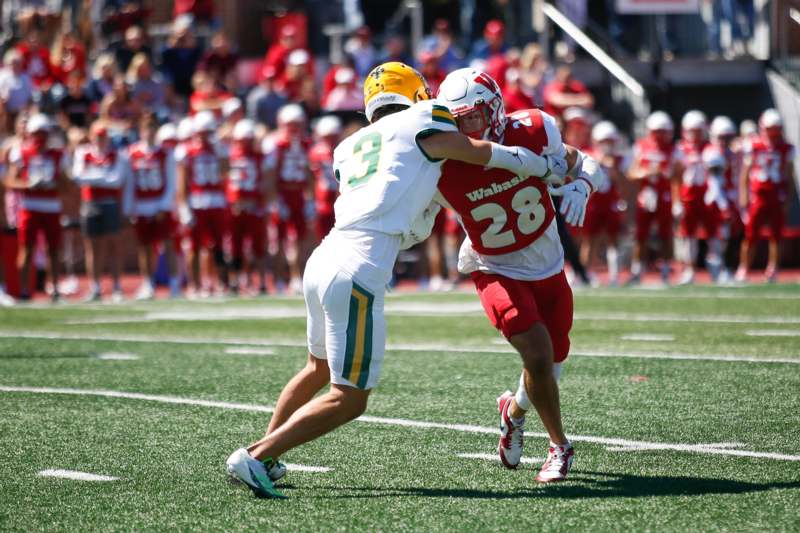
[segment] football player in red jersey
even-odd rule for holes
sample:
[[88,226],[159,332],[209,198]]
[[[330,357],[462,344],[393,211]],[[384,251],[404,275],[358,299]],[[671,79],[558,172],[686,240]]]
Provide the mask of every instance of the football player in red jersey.
[[610,286],[617,286],[619,269],[617,244],[622,224],[622,217],[620,211],[620,195],[617,184],[622,181],[625,168],[625,158],[619,151],[620,135],[615,125],[607,121],[602,121],[595,125],[591,133],[593,144],[586,152],[602,166],[606,177],[588,202],[584,230],[586,237],[581,246],[581,262],[589,268],[594,257],[601,246],[603,237],[606,237],[606,256]]
[[18,213],[17,230],[19,246],[18,265],[20,276],[20,300],[30,299],[30,273],[38,234],[43,233],[47,244],[53,290],[52,297],[54,301],[59,299],[58,287],[61,243],[62,239],[60,220],[62,210],[61,193],[67,186],[62,152],[48,147],[48,140],[52,123],[46,115],[38,114],[29,118],[25,128],[26,136],[20,146],[13,147],[8,155],[9,164],[5,184],[6,189],[19,191],[20,197],[20,209]]
[[739,185],[738,180],[741,170],[741,154],[732,148],[737,132],[734,123],[727,116],[718,116],[712,121],[709,131],[711,140],[704,150],[703,157],[707,172],[712,168],[712,160],[717,167],[718,174],[709,172],[708,189],[705,199],[706,203],[720,222],[719,236],[720,240],[720,247],[724,252],[724,265],[717,280],[721,283],[728,283],[732,278],[732,270],[739,258],[739,248],[744,229],[739,208]]
[[642,253],[649,238],[652,226],[656,224],[662,262],[661,269],[662,279],[665,284],[669,282],[669,262],[672,258],[673,223],[672,204],[672,181],[674,174],[673,122],[667,114],[662,111],[656,111],[649,116],[646,122],[647,135],[634,144],[633,162],[628,174],[628,178],[638,182],[640,189],[637,195],[636,222],[636,242],[634,247],[629,284],[635,284],[641,282],[642,264]]
[[499,141],[508,146],[523,146],[539,154],[567,158],[573,182],[559,187],[549,186],[543,179],[515,176],[508,172],[450,161],[443,165],[436,201],[457,211],[467,236],[460,251],[459,270],[471,275],[488,318],[520,353],[524,366],[516,395],[508,391],[498,398],[502,432],[497,452],[506,468],[517,468],[521,457],[525,413],[535,407],[550,438],[549,456],[536,478],[540,482],[565,480],[575,453],[563,430],[557,381],[561,364],[568,355],[570,331],[573,317],[572,294],[563,270],[564,254],[559,238],[551,195],[562,196],[561,210],[567,222],[578,226],[582,225],[588,198],[601,182],[602,171],[594,160],[575,149],[564,145],[554,119],[540,110],[523,110],[506,117],[500,89],[491,77],[473,68],[454,70],[443,82],[437,99],[449,107],[462,132],[472,137]]
[[[280,109],[277,116],[278,130],[273,137],[265,139],[263,152],[267,158],[268,181],[275,184],[277,195],[277,212],[273,213],[272,222],[277,234],[277,247],[275,276],[279,287],[284,281],[288,270],[291,292],[298,292],[302,289],[301,277],[310,246],[308,235],[307,220],[309,212],[309,206],[313,206],[314,182],[308,155],[310,143],[305,134],[306,115],[302,108],[297,104],[288,104]],[[296,246],[290,258],[287,250],[289,228],[293,228],[296,238]]]
[[244,264],[244,242],[249,239],[254,262],[257,267],[259,279],[259,294],[266,295],[266,206],[268,190],[267,185],[265,160],[262,154],[254,148],[256,124],[248,119],[242,119],[237,122],[232,131],[232,139],[228,160],[227,196],[231,214],[232,256],[232,289],[238,293],[239,277]]
[[123,213],[132,219],[138,245],[138,260],[140,273],[143,277],[141,285],[136,295],[137,300],[153,299],[154,295],[153,277],[154,273],[153,249],[159,245],[163,247],[170,274],[170,296],[177,297],[180,293],[180,281],[177,272],[174,243],[176,224],[173,215],[175,204],[175,166],[170,148],[159,145],[157,138],[157,120],[154,114],[148,113],[141,117],[139,128],[140,140],[127,148],[127,159],[129,176],[125,183],[123,203]]
[[717,238],[719,219],[715,211],[705,204],[705,196],[708,189],[702,155],[707,144],[707,121],[705,115],[696,109],[686,112],[681,122],[682,137],[677,143],[674,154],[676,178],[675,182],[680,200],[680,224],[681,250],[680,257],[683,267],[680,284],[693,284],[695,274],[693,266],[698,252],[699,230],[703,226],[709,248],[709,269],[715,281],[719,271],[720,244]]
[[766,226],[769,231],[769,251],[768,262],[765,274],[767,281],[773,282],[777,279],[778,265],[778,244],[781,238],[785,219],[786,199],[794,186],[794,163],[795,151],[794,146],[786,142],[783,132],[783,122],[776,109],[768,109],[761,116],[759,120],[760,135],[744,146],[744,162],[740,182],[740,201],[743,208],[747,208],[747,217],[744,240],[740,254],[740,265],[736,275],[736,280],[742,282],[747,280],[748,271],[753,259],[753,245],[758,239],[762,227]]
[[190,267],[195,294],[206,295],[210,290],[210,279],[204,284],[201,274],[201,252],[205,249],[211,250],[220,283],[227,290],[228,278],[223,246],[224,237],[227,230],[227,204],[224,177],[227,172],[225,168],[226,163],[213,142],[212,137],[216,127],[216,121],[211,111],[201,111],[192,118],[193,135],[190,140],[176,148],[175,157],[177,165],[177,202],[179,207],[181,222],[190,228],[191,252]]
[[331,115],[320,118],[317,122],[314,129],[317,140],[309,153],[310,166],[315,178],[315,193],[316,231],[317,241],[320,242],[329,232],[334,225],[335,220],[334,211],[334,204],[337,197],[339,185],[333,172],[333,151],[341,137],[342,130],[341,121],[336,116]]

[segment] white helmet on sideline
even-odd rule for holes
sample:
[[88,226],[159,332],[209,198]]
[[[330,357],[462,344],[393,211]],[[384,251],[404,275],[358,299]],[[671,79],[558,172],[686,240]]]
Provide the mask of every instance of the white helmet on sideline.
[[184,141],[188,140],[191,136],[193,132],[193,119],[190,117],[186,117],[181,119],[177,126],[176,131],[176,137],[178,141]]
[[306,118],[305,110],[298,104],[293,103],[291,104],[287,104],[280,108],[277,115],[277,123],[281,125],[290,123],[305,122]]
[[597,123],[592,130],[592,139],[595,143],[599,142],[611,140],[615,141],[619,139],[619,133],[615,125],[609,121],[602,121]]
[[342,130],[341,122],[339,118],[333,115],[329,115],[322,117],[316,122],[314,130],[316,135],[319,137],[323,137],[340,134]]
[[674,124],[668,114],[663,111],[655,111],[649,115],[646,121],[646,128],[650,131],[664,130],[666,131],[674,131]]
[[37,113],[32,116],[27,120],[26,127],[26,132],[30,134],[40,131],[49,131],[52,127],[52,123],[50,119],[47,115],[41,113]]
[[783,123],[782,119],[778,111],[773,108],[771,108],[764,111],[761,116],[759,120],[759,127],[765,128],[782,127]]
[[682,130],[687,130],[698,129],[705,130],[707,126],[707,120],[705,114],[698,110],[689,110],[683,117],[681,123]]
[[[461,68],[452,72],[444,79],[439,88],[437,99],[440,103],[446,105],[459,124],[459,127],[464,134],[476,138],[497,141],[502,137],[507,122],[502,93],[496,81],[484,72],[473,68]],[[466,125],[469,127],[469,131],[461,128]]]
[[210,111],[200,111],[194,116],[192,124],[194,133],[209,132],[213,132],[217,126],[214,114]]
[[256,127],[254,121],[244,118],[246,119],[240,119],[233,128],[232,137],[235,140],[242,140],[253,139],[255,136],[255,131]]
[[726,116],[716,116],[710,126],[710,133],[711,137],[716,138],[723,136],[735,136],[737,132],[736,127],[732,120]]
[[177,140],[177,129],[174,124],[170,123],[165,123],[157,130],[156,137],[156,144],[161,144],[167,141]]

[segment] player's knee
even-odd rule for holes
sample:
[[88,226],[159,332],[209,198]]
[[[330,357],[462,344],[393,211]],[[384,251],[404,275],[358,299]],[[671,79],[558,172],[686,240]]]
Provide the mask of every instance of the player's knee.
[[358,389],[351,387],[334,387],[332,391],[338,407],[340,411],[348,420],[352,420],[362,415],[367,410],[369,391]]
[[553,346],[548,332],[544,324],[539,322],[535,324],[525,332],[514,336],[509,339],[512,344],[519,352],[523,361],[523,365],[534,377],[548,375],[552,373],[553,358]]

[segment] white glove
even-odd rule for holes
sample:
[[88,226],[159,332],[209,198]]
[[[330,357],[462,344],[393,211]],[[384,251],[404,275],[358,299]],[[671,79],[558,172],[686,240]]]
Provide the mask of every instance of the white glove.
[[431,202],[420,215],[412,222],[411,227],[408,233],[402,236],[401,249],[405,250],[423,241],[429,237],[432,231],[437,216],[442,207],[436,202]]
[[492,142],[492,152],[488,167],[501,168],[520,176],[537,176],[546,178],[552,174],[566,175],[568,169],[566,161],[562,158],[555,156],[540,156],[525,148],[516,146],[505,146]]
[[548,191],[551,196],[561,196],[562,198],[560,209],[561,214],[564,216],[565,221],[571,225],[579,227],[583,225],[588,199],[591,192],[590,185],[583,179],[579,179],[558,187],[548,185]]

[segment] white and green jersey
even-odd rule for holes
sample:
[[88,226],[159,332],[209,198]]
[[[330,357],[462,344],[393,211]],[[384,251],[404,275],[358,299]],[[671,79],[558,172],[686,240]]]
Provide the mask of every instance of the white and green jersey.
[[335,254],[339,266],[356,276],[359,269],[378,269],[388,282],[399,248],[402,237],[409,233],[412,223],[432,201],[441,172],[441,161],[429,158],[419,146],[418,141],[434,132],[456,132],[458,127],[448,109],[434,101],[422,101],[405,110],[387,116],[349,136],[335,148],[333,167],[339,183],[340,195],[335,204],[335,225],[329,239],[337,241],[339,252]]

